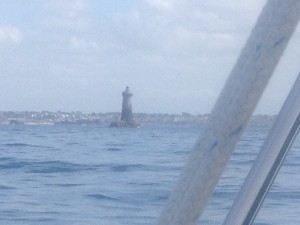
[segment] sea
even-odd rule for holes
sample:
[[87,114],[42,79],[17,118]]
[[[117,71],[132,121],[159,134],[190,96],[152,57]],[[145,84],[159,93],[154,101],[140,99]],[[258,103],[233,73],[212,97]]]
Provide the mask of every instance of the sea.
[[[147,126],[135,129],[131,128],[110,128],[98,126],[47,125],[0,125],[0,224],[7,225],[136,225],[146,225],[155,224],[158,216],[168,197],[192,148],[202,131],[202,127],[172,126]],[[236,148],[203,214],[199,220],[199,224],[209,225],[222,224],[234,199],[266,137],[270,128],[266,127],[251,127],[246,130]],[[256,219],[254,224],[265,225],[279,225],[300,224],[300,141],[298,136]]]

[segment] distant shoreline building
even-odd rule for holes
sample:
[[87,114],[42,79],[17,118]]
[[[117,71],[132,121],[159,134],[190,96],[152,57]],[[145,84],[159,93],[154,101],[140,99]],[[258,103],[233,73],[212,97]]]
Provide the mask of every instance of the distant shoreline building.
[[123,99],[122,102],[122,111],[121,120],[119,121],[113,121],[110,125],[110,127],[139,127],[139,124],[133,120],[132,109],[132,101],[131,99],[133,95],[130,90],[128,86],[127,86],[125,90],[125,91],[122,92]]

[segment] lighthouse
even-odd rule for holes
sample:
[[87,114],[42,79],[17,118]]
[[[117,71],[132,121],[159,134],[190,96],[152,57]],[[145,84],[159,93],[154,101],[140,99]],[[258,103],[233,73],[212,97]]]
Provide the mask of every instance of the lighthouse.
[[132,111],[132,100],[131,100],[133,95],[132,94],[130,91],[128,86],[127,86],[125,91],[122,92],[123,99],[122,104],[122,111],[121,120],[124,121],[128,122],[133,120]]
[[113,121],[110,125],[110,127],[139,127],[139,124],[133,120],[132,107],[132,97],[133,95],[130,90],[128,86],[127,86],[125,90],[125,91],[122,92],[123,99],[122,102],[122,109],[121,120],[117,121]]

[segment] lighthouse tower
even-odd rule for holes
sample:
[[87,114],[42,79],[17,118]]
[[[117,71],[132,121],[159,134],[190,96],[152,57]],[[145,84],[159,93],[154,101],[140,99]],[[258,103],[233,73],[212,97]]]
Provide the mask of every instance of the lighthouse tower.
[[140,125],[136,122],[133,120],[132,107],[132,100],[131,100],[133,95],[130,90],[128,86],[127,86],[125,90],[125,91],[122,92],[123,99],[122,104],[122,109],[121,120],[117,121],[113,121],[110,125],[110,127],[139,127]]
[[121,120],[127,122],[131,121],[133,120],[132,111],[132,101],[131,99],[133,95],[132,94],[130,91],[128,86],[127,86],[125,91],[122,92],[123,98],[122,107],[122,111]]

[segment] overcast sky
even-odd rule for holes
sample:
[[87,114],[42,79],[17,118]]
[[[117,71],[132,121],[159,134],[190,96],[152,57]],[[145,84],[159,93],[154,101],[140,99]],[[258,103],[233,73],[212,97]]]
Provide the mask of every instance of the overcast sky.
[[[0,0],[0,111],[15,110],[32,110],[100,112],[117,112],[121,110],[122,92],[128,84],[133,92],[133,112],[162,113],[175,113],[188,112],[194,114],[201,114],[210,112],[264,4],[264,0],[110,0]],[[255,113],[277,114],[290,88],[300,71],[300,31],[299,25],[285,52]]]

